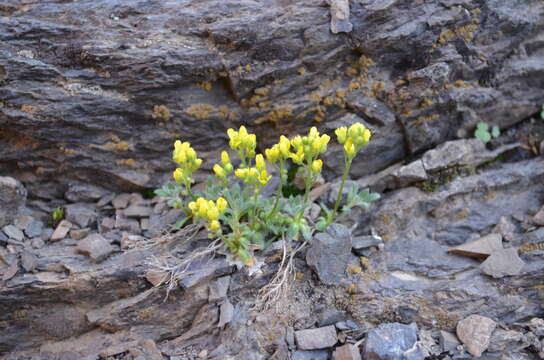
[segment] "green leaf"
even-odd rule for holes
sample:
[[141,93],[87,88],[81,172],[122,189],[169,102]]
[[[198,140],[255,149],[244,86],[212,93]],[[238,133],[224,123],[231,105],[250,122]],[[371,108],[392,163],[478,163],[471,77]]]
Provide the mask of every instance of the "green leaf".
[[307,225],[301,225],[300,228],[303,238],[308,241],[311,241],[312,237],[312,233],[310,227]]
[[154,190],[155,195],[161,197],[167,197],[169,196],[168,192],[161,188],[162,189],[158,189]]
[[171,227],[175,230],[178,230],[182,228],[189,219],[189,217],[184,217],[180,219]]
[[477,124],[477,130],[487,131],[486,132],[489,130],[489,126],[488,124],[484,122],[481,122]]
[[488,143],[491,139],[491,135],[487,130],[477,129],[475,132],[475,136],[479,139],[485,143]]
[[495,138],[496,138],[500,136],[500,130],[498,126],[493,126],[492,129],[492,133],[491,133],[494,139]]

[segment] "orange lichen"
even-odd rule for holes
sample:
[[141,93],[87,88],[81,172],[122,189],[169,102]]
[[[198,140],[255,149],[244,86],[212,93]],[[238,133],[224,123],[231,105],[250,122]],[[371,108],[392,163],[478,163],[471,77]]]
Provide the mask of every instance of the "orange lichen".
[[164,105],[155,105],[153,108],[152,118],[156,120],[162,120],[167,121],[170,119],[171,115],[169,108]]

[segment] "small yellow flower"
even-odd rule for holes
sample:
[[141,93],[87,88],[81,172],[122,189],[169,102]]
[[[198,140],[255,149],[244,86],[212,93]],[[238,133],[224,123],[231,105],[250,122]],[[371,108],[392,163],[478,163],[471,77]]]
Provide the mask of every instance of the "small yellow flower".
[[275,144],[272,148],[268,149],[265,150],[265,154],[267,159],[270,163],[276,163],[280,155],[279,145],[277,144]]
[[228,164],[230,164],[230,158],[227,152],[226,151],[222,151],[221,156],[221,163],[224,167],[225,166]]
[[369,142],[371,138],[371,134],[372,135],[370,130],[369,129],[365,129],[363,133],[363,137],[365,141],[365,142]]
[[209,226],[209,230],[213,232],[217,232],[220,228],[220,224],[218,220],[214,220],[210,222]]
[[347,129],[344,125],[344,127],[337,128],[335,131],[335,133],[337,136],[338,141],[340,144],[344,144],[346,140],[347,136]]
[[207,210],[206,216],[209,221],[218,220],[220,214],[218,209],[215,204],[213,206],[209,206]]
[[226,174],[225,170],[218,164],[215,164],[213,167],[213,171],[214,171],[217,177],[221,178],[225,178],[227,174]]
[[348,138],[348,139],[344,145],[344,149],[346,153],[349,157],[351,157],[355,156],[356,151],[355,146],[352,141],[351,138]]
[[263,155],[261,154],[257,154],[255,159],[256,163],[256,168],[261,171],[264,170],[266,170],[266,166]]
[[223,197],[219,197],[216,202],[217,204],[218,210],[222,213],[225,211],[228,205],[228,202]]
[[323,163],[321,159],[317,159],[319,160],[314,160],[312,164],[312,170],[317,173],[321,171]]
[[173,178],[174,178],[176,182],[180,183],[180,184],[184,182],[184,176],[183,172],[181,168],[177,168],[173,173]]
[[289,156],[289,152],[291,144],[291,143],[285,136],[281,135],[279,145],[279,149],[283,157],[286,158]]

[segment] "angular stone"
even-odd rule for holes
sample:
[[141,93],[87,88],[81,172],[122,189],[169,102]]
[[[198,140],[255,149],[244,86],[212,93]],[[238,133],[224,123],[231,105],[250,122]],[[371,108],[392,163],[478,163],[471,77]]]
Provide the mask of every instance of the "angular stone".
[[1,230],[0,233],[0,245],[4,245],[3,246],[7,245],[8,238],[7,235],[5,235]]
[[146,231],[149,230],[149,225],[150,223],[148,218],[142,218],[140,221],[140,227],[142,231]]
[[498,328],[493,332],[489,344],[487,351],[492,352],[501,352],[505,351],[510,344],[520,342],[524,335],[520,332],[512,330],[506,330]]
[[349,21],[350,11],[349,4],[349,0],[328,0],[330,7],[331,21],[330,26],[332,34],[337,34],[341,32],[348,33],[352,31],[353,27],[352,23]]
[[220,308],[220,317],[217,326],[221,328],[230,323],[233,318],[234,314],[234,307],[227,298],[221,305]]
[[417,160],[409,164],[401,167],[395,174],[399,187],[405,187],[413,183],[426,180],[428,179],[428,176],[423,165],[423,160]]
[[378,247],[384,244],[380,238],[370,235],[366,236],[357,236],[352,239],[352,249],[354,253],[360,256],[365,256],[365,250],[371,247]]
[[306,255],[306,260],[309,266],[313,268],[322,282],[327,285],[337,285],[344,276],[351,254],[352,241],[349,229],[343,225],[339,224],[331,224],[324,233],[319,233],[315,235]]
[[299,350],[294,352],[293,351],[291,359],[294,360],[328,360],[329,358],[329,352],[325,350],[313,350],[311,351]]
[[318,326],[321,327],[332,325],[338,322],[346,320],[347,318],[346,312],[341,310],[333,309],[329,309],[324,312],[324,313],[320,315],[318,322]]
[[230,283],[231,277],[229,276],[225,276],[217,279],[210,283],[209,287],[209,291],[208,302],[217,302],[222,300],[226,297]]
[[70,185],[68,190],[64,195],[67,200],[73,203],[84,202],[93,202],[98,200],[104,196],[108,192],[106,190],[97,186],[88,184],[77,184],[73,185]]
[[41,221],[34,219],[32,219],[24,230],[25,234],[30,238],[32,238],[40,236],[44,228],[44,223]]
[[50,238],[50,241],[58,241],[64,239],[68,234],[68,233],[73,226],[73,224],[67,220],[62,220],[57,226]]
[[355,345],[351,344],[346,344],[344,345],[336,348],[334,352],[333,353],[333,360],[361,360],[361,355],[359,349]]
[[439,331],[439,341],[442,352],[452,352],[452,354],[455,350],[456,352],[457,346],[461,344],[456,335],[450,332],[444,331],[440,330],[442,331]]
[[492,230],[492,233],[497,233],[502,235],[503,240],[509,241],[513,241],[515,238],[516,226],[513,222],[509,216],[507,217],[502,215],[499,221],[494,227]]
[[104,238],[99,234],[91,234],[84,239],[79,242],[76,249],[76,252],[83,254],[89,257],[96,262],[100,262],[107,258],[114,250],[109,241]]
[[487,258],[493,252],[497,250],[503,249],[502,242],[502,236],[499,234],[491,234],[480,238],[458,246],[449,249],[448,252],[454,254],[471,257],[482,259]]
[[19,241],[23,241],[24,236],[23,232],[20,229],[13,225],[8,225],[2,228],[2,229],[4,233],[8,236],[8,238],[14,239]]
[[10,177],[4,177],[0,176],[0,227],[10,224],[23,210],[26,201],[27,191],[20,181]]
[[121,215],[116,215],[115,224],[115,228],[122,230],[126,230],[134,234],[139,234],[140,232],[140,228],[139,223],[137,220],[133,219],[128,219],[124,217]]
[[124,193],[116,196],[112,201],[113,207],[117,209],[123,209],[127,207],[130,200],[131,195],[126,193]]
[[21,215],[17,217],[14,222],[14,225],[21,230],[24,231],[33,219],[31,216],[25,215]]
[[115,220],[109,217],[104,217],[100,223],[100,225],[99,229],[101,233],[104,233],[112,230],[115,226]]
[[44,247],[45,245],[45,243],[43,239],[39,237],[38,237],[31,239],[30,243],[32,247],[32,248],[36,249],[40,249]]
[[139,218],[148,217],[152,214],[152,210],[151,208],[147,206],[134,204],[135,205],[131,205],[125,209],[123,211],[124,216],[125,216],[129,218]]
[[36,268],[38,261],[37,257],[32,253],[28,251],[24,250],[21,253],[21,264],[25,271],[29,272],[33,272]]
[[152,270],[150,270],[146,272],[145,276],[146,280],[152,284],[154,286],[158,286],[162,284],[167,278],[168,277],[168,273],[164,271]]
[[74,229],[70,231],[70,237],[75,240],[80,240],[86,237],[90,233],[91,229],[89,228],[86,228],[82,229]]
[[404,359],[404,353],[413,347],[417,340],[417,325],[414,323],[408,325],[397,323],[385,323],[368,332],[366,341],[364,347],[364,355],[365,359],[384,359],[399,360]]
[[478,315],[471,315],[466,318],[458,322],[456,330],[457,335],[461,342],[465,345],[468,352],[474,356],[477,357],[481,356],[484,351],[488,348],[491,336],[496,326],[496,322],[486,317]]
[[485,154],[489,153],[482,141],[478,139],[462,139],[460,140],[448,141],[434,149],[428,151],[423,155],[422,160],[424,168],[427,172],[431,172],[459,165],[475,165],[486,160]]
[[544,226],[544,205],[533,217],[533,223],[540,226]]
[[95,224],[97,218],[97,214],[93,207],[94,205],[83,203],[77,203],[65,206],[65,214],[66,220],[78,225],[79,227],[84,228],[89,227]]
[[208,282],[216,278],[226,275],[230,275],[233,270],[233,266],[228,263],[224,258],[218,258],[211,260],[204,259],[201,261],[194,261],[189,267],[189,271],[194,273],[182,279],[179,283],[180,287],[186,290],[192,288],[205,282]]
[[496,278],[501,278],[505,276],[512,276],[520,274],[525,264],[518,255],[518,251],[514,248],[509,248],[507,249],[502,249],[494,251],[480,266],[481,270],[486,274]]
[[330,325],[329,326],[311,329],[301,330],[295,331],[295,337],[297,344],[298,348],[302,350],[312,350],[323,349],[331,347],[335,345],[338,340],[336,330],[334,326]]
[[112,201],[115,197],[115,194],[113,193],[108,193],[101,197],[99,201],[95,205],[99,208],[101,208],[107,205],[112,202]]

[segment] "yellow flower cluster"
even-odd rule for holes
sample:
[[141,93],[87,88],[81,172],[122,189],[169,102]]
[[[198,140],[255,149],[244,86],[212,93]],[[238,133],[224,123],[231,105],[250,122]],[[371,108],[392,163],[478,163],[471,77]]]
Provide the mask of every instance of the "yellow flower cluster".
[[270,149],[266,149],[265,152],[267,159],[270,163],[276,163],[280,158],[285,159],[289,158],[290,154],[290,150],[291,142],[283,135],[281,135],[279,143],[274,145]]
[[319,154],[323,153],[327,150],[327,146],[331,138],[327,134],[320,135],[315,126],[310,129],[310,130],[308,135],[303,137],[299,136],[294,137],[291,141],[291,145],[294,151],[289,156],[295,164],[301,165],[305,162],[311,165],[312,170],[316,172],[321,171],[322,165],[322,160],[316,159]]
[[235,176],[236,176],[244,180],[244,182],[258,185],[265,186],[271,178],[268,174],[265,162],[262,154],[257,154],[255,158],[256,163],[255,167],[245,168],[240,168],[235,171]]
[[244,126],[241,126],[238,132],[233,129],[228,129],[227,132],[230,140],[229,145],[232,149],[237,151],[245,157],[252,158],[255,156],[256,140],[256,134],[249,134]]
[[221,164],[215,164],[213,168],[214,171],[216,175],[220,178],[224,178],[233,171],[233,167],[230,161],[230,157],[226,151],[222,151],[221,156]]
[[227,209],[228,203],[224,198],[220,197],[215,202],[212,200],[207,200],[201,197],[200,197],[195,201],[193,201],[188,204],[188,206],[192,213],[195,219],[201,219],[207,222],[207,227],[210,232],[217,234],[221,232],[221,226],[219,220],[219,218],[225,211]]
[[341,127],[335,130],[338,140],[340,144],[344,145],[344,149],[346,154],[349,158],[353,158],[356,154],[359,151],[369,143],[372,134],[370,130],[365,127],[362,123],[355,123],[348,128],[346,127]]
[[189,142],[182,142],[178,140],[174,143],[173,160],[180,166],[174,171],[173,176],[176,181],[181,184],[189,184],[193,182],[192,175],[202,164],[202,159],[197,158],[197,154],[195,150],[190,146]]

